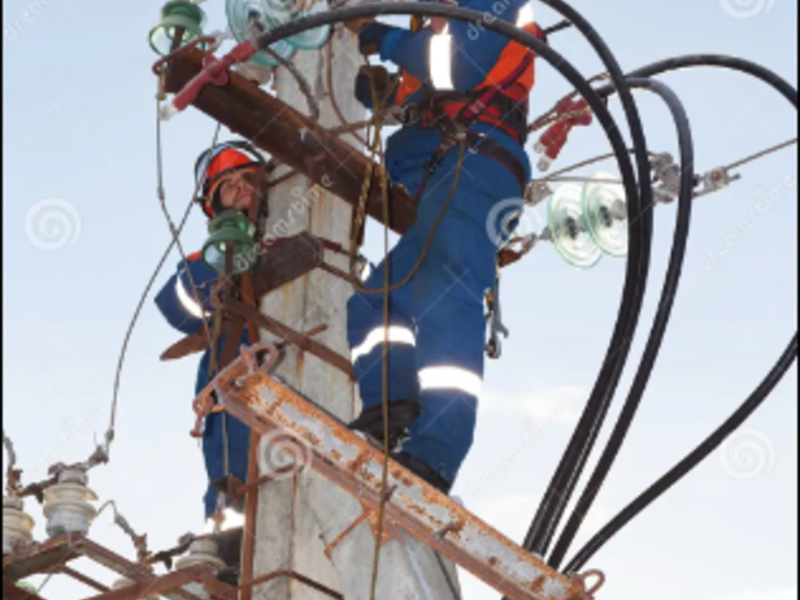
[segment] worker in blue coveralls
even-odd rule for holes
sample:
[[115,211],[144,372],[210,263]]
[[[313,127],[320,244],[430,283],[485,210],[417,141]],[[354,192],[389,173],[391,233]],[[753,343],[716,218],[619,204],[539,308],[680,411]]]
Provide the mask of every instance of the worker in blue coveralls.
[[[224,210],[232,209],[248,214],[253,204],[264,202],[261,191],[264,187],[266,165],[262,157],[246,142],[228,142],[216,146],[200,155],[196,167],[196,176],[199,182],[200,199],[206,217],[212,218]],[[205,418],[202,443],[209,484],[204,499],[206,521],[212,524],[211,518],[222,508],[225,516],[224,529],[238,529],[243,522],[243,507],[226,501],[227,506],[220,506],[220,497],[213,483],[221,481],[229,474],[244,482],[247,478],[250,431],[247,426],[224,412],[213,412]],[[212,311],[210,300],[211,288],[220,280],[220,274],[205,263],[198,252],[180,262],[176,270],[157,295],[155,302],[169,324],[184,334],[195,334],[208,325]],[[209,373],[210,350],[206,350],[199,364],[194,395],[199,395],[216,373]],[[229,544],[231,553],[236,557],[241,536]],[[226,337],[223,333],[218,341],[217,356],[221,353]],[[246,327],[239,346],[249,344]],[[192,282],[196,287],[197,295],[193,291]],[[238,563],[238,558],[233,558],[232,563]]]
[[[389,179],[404,186],[417,203],[417,219],[389,254],[391,282],[399,282],[410,274],[445,204],[450,201],[422,263],[408,284],[390,293],[388,360],[391,444],[399,440],[392,457],[447,495],[473,442],[482,379],[485,342],[484,298],[497,277],[497,247],[506,241],[487,220],[513,219],[523,206],[522,195],[532,173],[524,146],[527,134],[528,97],[534,83],[534,54],[520,44],[471,23],[437,18],[412,31],[369,20],[357,28],[362,54],[376,54],[398,66],[398,72],[390,75],[384,67],[363,67],[355,83],[355,96],[368,108],[373,109],[373,91],[398,110],[403,126],[387,140],[386,161]],[[374,435],[383,444],[382,369],[384,333],[383,294],[355,293],[348,303],[348,336],[364,409],[350,428]],[[527,0],[463,0],[459,6],[510,22],[543,39]],[[372,271],[363,287],[377,291],[384,287],[384,262]],[[450,196],[458,169],[463,169],[455,192]],[[462,140],[468,148],[459,162]]]

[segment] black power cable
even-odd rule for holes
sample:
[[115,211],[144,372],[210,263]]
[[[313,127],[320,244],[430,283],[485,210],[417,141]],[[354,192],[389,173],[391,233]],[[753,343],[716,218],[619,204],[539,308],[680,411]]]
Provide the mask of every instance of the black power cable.
[[619,96],[630,127],[638,174],[638,188],[628,153],[616,123],[589,83],[557,51],[527,32],[501,20],[486,20],[482,13],[453,6],[411,2],[368,4],[312,15],[278,27],[260,36],[255,44],[260,48],[265,48],[279,40],[314,27],[384,15],[410,15],[450,18],[475,24],[505,36],[531,49],[548,62],[569,81],[587,102],[608,136],[619,164],[630,208],[629,231],[630,250],[622,299],[613,336],[594,389],[580,421],[542,503],[526,540],[525,548],[542,555],[549,544],[584,467],[606,415],[628,356],[642,306],[649,268],[652,232],[653,194],[648,153],[643,128],[631,90],[618,63],[599,35],[581,15],[561,0],[541,0],[559,13],[583,33],[599,55]]
[[623,510],[586,544],[568,564],[564,572],[574,573],[583,567],[590,558],[627,524],[704,460],[722,444],[726,438],[749,418],[780,382],[797,358],[797,339],[796,334],[775,366],[761,384],[739,409],[716,431],[691,453]]
[[558,540],[548,561],[551,567],[558,569],[562,561],[608,474],[623,444],[648,384],[671,314],[685,258],[692,212],[695,168],[693,137],[688,116],[679,98],[669,87],[658,81],[647,79],[629,79],[632,87],[650,90],[660,96],[668,106],[675,120],[679,139],[681,178],[677,220],[670,260],[657,314],[633,386],[609,441],[585,489]]
[[[565,571],[569,573],[576,572],[619,531],[645,509],[701,463],[757,410],[783,378],[797,358],[797,332],[774,367],[747,400],[714,432],[671,470],[638,497],[596,534],[577,554],[568,564]],[[770,85],[786,98],[797,109],[798,93],[791,85],[775,73],[761,66],[739,58],[714,55],[691,55],[662,61],[635,71],[631,77],[649,77],[672,71],[695,67],[711,67],[728,69],[750,75]],[[613,92],[607,88],[600,92],[607,95]]]

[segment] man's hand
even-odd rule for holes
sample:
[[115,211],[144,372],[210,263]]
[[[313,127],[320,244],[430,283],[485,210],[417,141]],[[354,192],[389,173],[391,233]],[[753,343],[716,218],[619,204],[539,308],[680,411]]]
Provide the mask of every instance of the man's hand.
[[374,16],[351,21],[344,23],[345,27],[355,34],[358,34],[361,28],[366,24],[375,20]]
[[365,66],[360,69],[356,78],[355,89],[356,98],[367,107],[372,108],[373,104],[372,89],[374,85],[376,95],[381,99],[385,99],[389,94],[395,78],[383,66]]
[[386,35],[395,28],[376,21],[364,23],[358,32],[359,46],[360,52],[366,56],[379,53],[381,45]]

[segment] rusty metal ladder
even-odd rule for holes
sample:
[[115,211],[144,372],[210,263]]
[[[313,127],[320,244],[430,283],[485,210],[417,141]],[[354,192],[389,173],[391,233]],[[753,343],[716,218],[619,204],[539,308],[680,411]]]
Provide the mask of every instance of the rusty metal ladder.
[[[366,518],[373,524],[381,502],[384,457],[382,452],[326,411],[265,372],[274,360],[260,366],[256,357],[275,348],[269,344],[258,344],[242,350],[241,356],[220,373],[194,402],[197,411],[208,405],[207,397],[214,391],[221,407],[253,430],[295,458],[303,468],[310,468],[358,499],[365,508],[365,515],[353,524],[352,530]],[[567,576],[554,570],[541,560],[502,535],[458,504],[397,463],[390,462],[385,508],[385,515],[389,526],[402,529],[512,600],[590,600],[605,580],[600,572],[593,571],[580,575]],[[587,580],[593,577],[599,579],[590,589]]]

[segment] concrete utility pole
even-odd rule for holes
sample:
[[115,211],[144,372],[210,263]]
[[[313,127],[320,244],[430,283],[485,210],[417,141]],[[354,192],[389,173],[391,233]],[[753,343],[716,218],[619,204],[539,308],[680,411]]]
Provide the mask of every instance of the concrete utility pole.
[[[281,571],[291,571],[338,592],[348,600],[369,600],[376,538],[367,520],[360,520],[364,510],[358,501],[309,469],[297,474],[284,475],[260,488],[255,531],[254,579]],[[328,329],[314,338],[345,357],[349,356],[346,334],[346,303],[352,292],[352,285],[319,268],[263,298],[262,311],[301,332],[327,323]],[[272,189],[269,202],[271,213],[265,229],[267,236],[284,237],[307,231],[347,247],[352,206],[317,186],[310,187],[307,178],[298,175]],[[457,581],[454,567],[446,562],[450,583],[432,551],[403,532],[394,532],[394,537],[382,547],[377,594],[378,600],[447,600],[453,598]],[[291,386],[347,423],[356,415],[359,406],[354,385],[342,371],[289,345],[275,373]],[[333,43],[333,81],[335,96],[344,115],[351,122],[360,122],[368,116],[353,95],[354,78],[363,61],[356,48],[351,32],[337,26]],[[317,51],[299,52],[293,62],[309,82],[319,104],[321,126],[339,127],[326,86],[327,48]],[[331,597],[296,579],[283,576],[253,588],[252,600],[318,600]],[[277,69],[275,85],[279,98],[290,106],[309,115],[307,103],[294,77],[285,69]],[[276,447],[262,439],[259,449],[260,475],[266,475],[284,464]],[[347,271],[347,258],[326,250],[326,261]],[[287,167],[280,167],[274,177],[288,173]],[[268,332],[262,332],[262,340],[275,340]],[[356,152],[364,151],[348,135]]]

